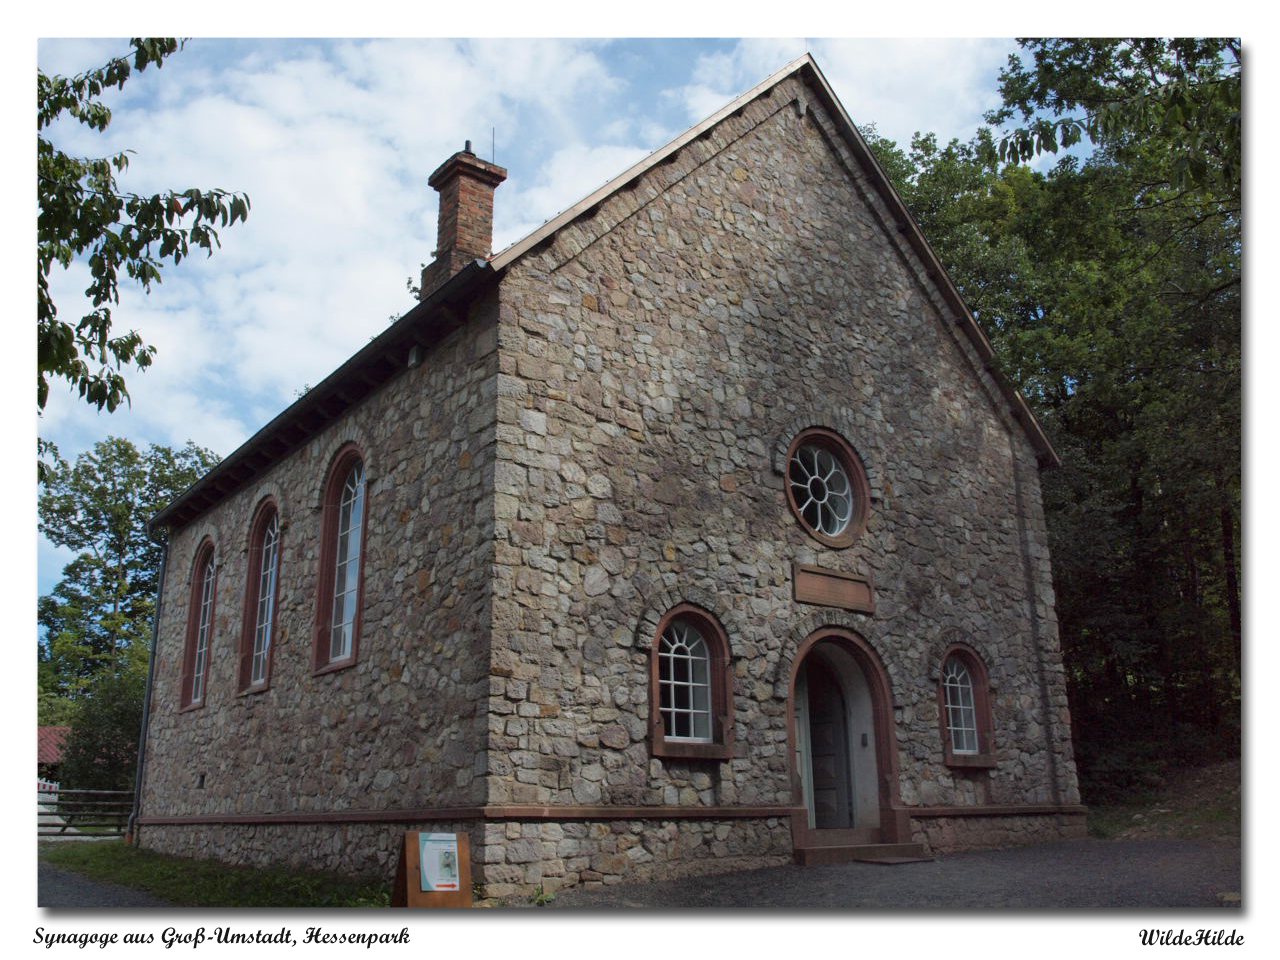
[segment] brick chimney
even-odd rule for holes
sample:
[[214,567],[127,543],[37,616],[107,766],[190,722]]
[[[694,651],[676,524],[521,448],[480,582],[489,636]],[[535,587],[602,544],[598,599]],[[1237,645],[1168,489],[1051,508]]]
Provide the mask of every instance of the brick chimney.
[[427,296],[472,260],[489,258],[492,251],[493,194],[496,187],[507,178],[507,170],[479,159],[471,151],[471,142],[467,141],[464,150],[456,153],[441,165],[429,178],[428,184],[439,192],[438,240],[433,262],[422,271],[421,298]]

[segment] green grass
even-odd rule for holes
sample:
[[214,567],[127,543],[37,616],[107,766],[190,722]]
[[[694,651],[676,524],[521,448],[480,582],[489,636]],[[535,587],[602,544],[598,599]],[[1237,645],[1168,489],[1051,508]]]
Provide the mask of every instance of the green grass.
[[298,907],[389,907],[392,882],[380,883],[354,880],[336,875],[282,868],[256,868],[232,866],[215,861],[180,858],[127,845],[122,841],[40,843],[39,856],[46,863],[93,879],[138,889],[180,906],[293,908]]

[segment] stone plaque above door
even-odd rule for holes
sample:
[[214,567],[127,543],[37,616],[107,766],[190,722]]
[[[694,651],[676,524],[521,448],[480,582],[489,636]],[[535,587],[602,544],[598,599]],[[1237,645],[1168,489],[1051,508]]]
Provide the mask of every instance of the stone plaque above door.
[[873,614],[875,610],[875,599],[872,586],[866,578],[842,572],[829,570],[814,566],[793,564],[793,595],[796,602],[837,607],[854,611]]

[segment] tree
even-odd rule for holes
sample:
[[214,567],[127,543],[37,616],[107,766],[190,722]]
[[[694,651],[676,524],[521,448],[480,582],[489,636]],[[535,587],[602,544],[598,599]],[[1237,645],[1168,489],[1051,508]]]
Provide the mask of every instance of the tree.
[[[72,157],[58,148],[51,138],[55,121],[65,115],[100,132],[110,124],[111,111],[99,98],[108,87],[122,87],[133,71],[162,66],[165,59],[182,47],[179,41],[170,38],[133,38],[133,55],[116,58],[99,68],[70,78],[38,71],[38,412],[47,404],[50,378],[64,378],[86,403],[110,411],[129,399],[122,368],[130,363],[143,370],[151,364],[155,352],[136,331],[113,332],[112,304],[117,303],[120,271],[149,291],[167,262],[177,265],[196,246],[210,255],[219,242],[216,226],[232,225],[248,216],[249,197],[220,190],[189,189],[142,196],[120,190],[115,177],[128,167],[127,152],[99,158]],[[85,292],[93,308],[73,323],[60,318],[49,289],[49,274],[56,262],[66,269],[77,259],[87,261],[92,280]]]
[[101,442],[68,465],[55,451],[50,475],[39,501],[39,529],[52,543],[78,551],[52,592],[38,599],[38,622],[44,634],[40,644],[42,699],[49,711],[57,711],[60,701],[75,700],[101,672],[120,673],[131,662],[144,668],[151,633],[161,547],[146,534],[146,522],[162,507],[211,468],[219,458],[190,442],[179,449],[156,445],[143,452],[128,440],[113,437]]
[[[1069,39],[1020,39],[1033,53],[1034,67],[1029,70],[1015,54],[999,77],[1005,106],[987,119],[1000,124],[1017,113],[1032,125],[1017,130],[1001,144],[1001,156],[1025,161],[1038,154],[1072,146],[1084,138],[1114,151],[1139,151],[1152,142],[1171,154],[1165,169],[1169,185],[1179,189],[1198,188],[1240,201],[1242,101],[1240,41],[1232,38],[1187,38]],[[1040,110],[1049,110],[1057,119],[1036,117]],[[1084,117],[1062,116],[1063,112],[1084,110]]]
[[1082,784],[1094,799],[1126,787],[1170,758],[1198,759],[1236,743],[1239,705],[1239,537],[1240,385],[1239,222],[1230,205],[1202,190],[1177,188],[1168,172],[1176,152],[1151,142],[1134,149],[1101,148],[1086,162],[1067,157],[1047,174],[1002,161],[993,136],[984,129],[967,144],[917,136],[908,154],[873,134],[868,139],[998,352],[1004,374],[1027,396],[1065,463],[1042,477]]
[[60,776],[62,782],[74,789],[126,790],[133,789],[138,755],[138,739],[142,721],[146,675],[145,666],[141,671],[131,670],[118,673],[107,672],[96,677],[77,704],[71,720],[71,730],[63,747]]

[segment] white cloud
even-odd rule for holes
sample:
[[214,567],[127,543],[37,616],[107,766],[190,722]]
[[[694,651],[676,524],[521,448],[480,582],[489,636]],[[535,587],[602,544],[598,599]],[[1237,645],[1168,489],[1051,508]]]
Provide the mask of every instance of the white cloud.
[[[181,443],[183,428],[224,454],[257,429],[263,405],[286,406],[304,384],[315,384],[410,305],[403,282],[431,257],[435,238],[435,195],[425,184],[430,171],[469,138],[482,156],[492,151],[486,133],[494,129],[498,161],[511,170],[495,204],[495,250],[513,243],[680,132],[661,111],[653,85],[682,107],[684,124],[698,122],[810,48],[856,122],[876,122],[882,134],[905,143],[917,128],[966,138],[996,99],[994,76],[1011,44],[1004,41],[746,39],[689,60],[686,73],[645,74],[642,47],[623,51],[641,64],[624,77],[604,41],[522,41],[375,40],[243,42],[193,41],[159,71],[147,71],[111,95],[115,118],[105,137],[74,125],[57,131],[79,153],[135,150],[124,187],[142,191],[199,184],[248,192],[254,205],[248,222],[222,231],[223,245],[210,260],[197,251],[146,298],[123,288],[117,323],[138,330],[161,350],[152,370],[128,375],[135,403],[125,415],[136,438]],[[124,48],[120,42],[43,42],[39,56],[48,69],[83,69]],[[76,409],[74,398],[57,396],[41,426],[47,434],[73,428],[86,447],[106,419]],[[64,314],[75,316],[84,277],[70,274],[55,287]]]
[[999,39],[939,39],[917,38],[886,40],[860,38],[811,40],[749,39],[739,41],[730,51],[716,51],[699,57],[688,84],[667,92],[684,103],[691,124],[701,120],[804,53],[810,51],[855,124],[874,123],[881,134],[907,148],[914,132],[934,132],[943,143],[955,137],[967,141],[982,122],[982,113],[1001,104],[995,80],[1009,53],[1016,49],[1015,41]]
[[[82,156],[134,151],[121,189],[144,193],[192,185],[248,192],[254,204],[248,222],[222,230],[222,246],[210,260],[197,250],[147,296],[123,280],[115,329],[136,329],[158,350],[155,364],[145,372],[125,369],[133,404],[100,414],[55,381],[40,429],[70,459],[109,433],[128,436],[140,444],[197,442],[225,456],[288,404],[305,384],[316,384],[413,303],[404,283],[433,252],[436,198],[426,181],[432,170],[471,137],[478,153],[488,153],[490,128],[496,130],[500,158],[514,171],[499,200],[498,227],[514,240],[525,223],[536,225],[644,153],[638,148],[594,146],[591,125],[619,84],[596,54],[597,42],[352,41],[326,43],[193,41],[160,71],[148,70],[105,97],[115,115],[105,134],[64,122],[51,131],[65,150]],[[51,72],[79,72],[127,49],[123,41],[87,42],[42,43],[40,61]],[[90,308],[80,293],[88,283],[85,268],[77,265],[50,278],[62,317],[72,320]],[[42,590],[50,586],[64,559],[41,549]],[[539,149],[557,157],[543,170],[537,161]],[[589,144],[572,163],[570,144]]]
[[956,137],[966,142],[983,122],[982,113],[1001,105],[996,78],[1009,53],[1017,48],[1013,39],[944,39],[912,38],[903,40],[826,40],[814,42],[814,55],[854,124],[875,123],[880,134],[907,148],[914,132],[933,132],[943,144]]

